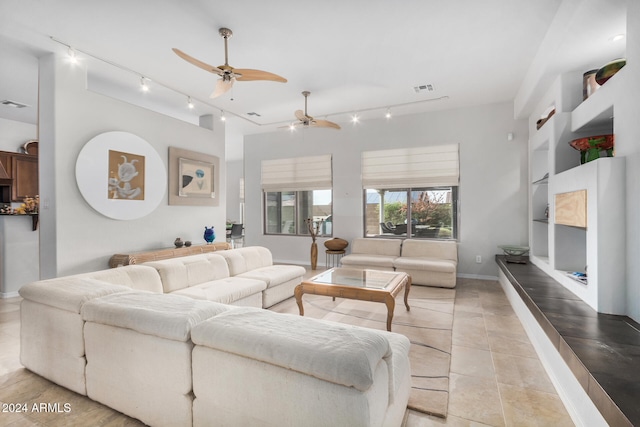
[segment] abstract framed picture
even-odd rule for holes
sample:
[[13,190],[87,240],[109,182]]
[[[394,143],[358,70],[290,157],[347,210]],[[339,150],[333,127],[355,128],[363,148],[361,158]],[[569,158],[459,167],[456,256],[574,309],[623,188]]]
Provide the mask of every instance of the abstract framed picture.
[[169,205],[219,206],[219,181],[220,161],[217,156],[192,151],[175,147],[169,147]]
[[215,187],[214,176],[215,169],[214,164],[190,159],[178,158],[179,168],[179,189],[178,193],[180,197],[194,197],[215,198],[214,185]]

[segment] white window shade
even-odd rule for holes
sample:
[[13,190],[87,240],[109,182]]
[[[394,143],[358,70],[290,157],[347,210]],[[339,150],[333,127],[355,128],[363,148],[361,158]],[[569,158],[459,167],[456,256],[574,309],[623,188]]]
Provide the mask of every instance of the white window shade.
[[363,188],[387,189],[396,188],[434,186],[457,186],[459,182],[459,153],[458,144],[374,151],[367,151],[362,153],[362,180]]
[[296,191],[332,189],[332,159],[331,155],[302,157],[282,159],[266,160],[262,161],[262,187],[263,191]]

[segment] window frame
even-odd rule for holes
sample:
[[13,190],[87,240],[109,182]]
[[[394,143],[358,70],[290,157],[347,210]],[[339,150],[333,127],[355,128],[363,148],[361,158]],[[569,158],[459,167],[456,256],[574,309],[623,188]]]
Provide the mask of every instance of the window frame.
[[[363,223],[362,234],[364,238],[411,239],[449,240],[458,241],[460,233],[459,210],[459,186],[445,186],[441,185],[439,186],[412,187],[398,188],[386,188],[382,189],[368,188],[363,188]],[[406,216],[405,221],[408,225],[411,221],[411,209],[412,201],[411,196],[413,192],[422,191],[437,191],[443,189],[450,189],[451,193],[451,225],[452,229],[451,233],[451,237],[446,238],[436,237],[420,237],[412,233],[408,233],[396,235],[387,235],[380,233],[375,234],[371,233],[367,233],[367,191],[372,190],[376,191],[383,190],[390,192],[406,192],[407,197]]]
[[[263,191],[263,207],[262,211],[263,221],[263,234],[269,236],[310,236],[309,230],[305,220],[300,218],[300,205],[306,197],[302,193],[307,193],[317,191],[330,191],[330,200],[328,205],[332,208],[327,218],[333,218],[333,189],[315,189],[317,190],[277,191]],[[282,193],[290,193],[294,193],[295,202],[294,207],[294,233],[282,233]],[[278,204],[280,214],[279,215],[280,232],[268,232],[268,219],[267,215],[268,205],[268,194],[273,193],[278,194]],[[326,229],[326,225],[322,227],[323,233],[318,237],[333,237],[333,226],[330,233],[325,233]]]

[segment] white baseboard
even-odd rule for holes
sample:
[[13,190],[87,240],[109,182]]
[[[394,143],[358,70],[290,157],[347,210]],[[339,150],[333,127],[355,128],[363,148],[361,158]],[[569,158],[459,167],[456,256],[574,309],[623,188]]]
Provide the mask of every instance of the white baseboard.
[[576,426],[586,426],[590,427],[609,426],[602,415],[550,340],[542,328],[504,273],[499,269],[499,281],[516,314],[520,320],[545,369],[557,391],[569,414]]
[[17,291],[13,291],[15,292],[0,293],[0,299],[11,298],[19,297],[19,292]]

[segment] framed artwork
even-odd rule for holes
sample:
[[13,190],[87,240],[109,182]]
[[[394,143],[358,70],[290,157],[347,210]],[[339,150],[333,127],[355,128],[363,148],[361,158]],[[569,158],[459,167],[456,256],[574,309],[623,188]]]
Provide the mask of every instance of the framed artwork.
[[220,162],[217,156],[192,151],[175,147],[169,147],[169,205],[219,206],[219,178]]
[[213,164],[205,162],[183,158],[179,158],[179,183],[180,187],[178,193],[180,197],[194,197],[215,198],[214,185],[215,187],[214,176],[215,168]]
[[135,200],[144,200],[145,176],[145,157],[137,154],[112,150],[108,151],[109,164],[108,168],[109,172],[108,181],[108,199]]

